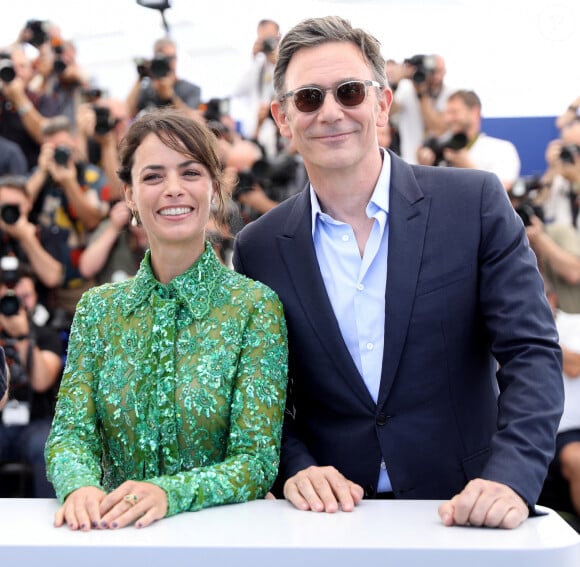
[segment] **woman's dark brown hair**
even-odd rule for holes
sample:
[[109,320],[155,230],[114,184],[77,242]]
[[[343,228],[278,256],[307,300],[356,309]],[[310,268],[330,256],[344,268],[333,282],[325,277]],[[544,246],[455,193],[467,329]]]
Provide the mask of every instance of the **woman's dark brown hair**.
[[141,116],[131,124],[119,145],[119,158],[120,166],[117,173],[122,183],[132,186],[133,182],[131,172],[134,162],[134,156],[137,149],[149,134],[154,134],[168,147],[202,164],[208,171],[215,184],[219,202],[215,216],[216,222],[221,226],[226,226],[225,205],[221,187],[222,177],[222,165],[218,155],[217,140],[214,134],[203,124],[196,121],[180,110],[163,108],[150,111]]

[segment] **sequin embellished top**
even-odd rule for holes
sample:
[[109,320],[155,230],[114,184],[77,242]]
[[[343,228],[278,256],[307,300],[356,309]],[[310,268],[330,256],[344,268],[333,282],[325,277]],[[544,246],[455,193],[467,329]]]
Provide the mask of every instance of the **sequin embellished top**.
[[69,493],[83,486],[97,486],[108,492],[127,480],[146,480],[164,489],[168,498],[168,516],[179,512],[262,497],[269,490],[277,472],[287,377],[287,338],[282,306],[274,291],[221,265],[209,243],[203,255],[185,272],[164,286],[153,275],[148,251],[134,279],[92,288],[81,297],[72,325],[66,363],[52,428],[45,450],[48,474],[61,503]]

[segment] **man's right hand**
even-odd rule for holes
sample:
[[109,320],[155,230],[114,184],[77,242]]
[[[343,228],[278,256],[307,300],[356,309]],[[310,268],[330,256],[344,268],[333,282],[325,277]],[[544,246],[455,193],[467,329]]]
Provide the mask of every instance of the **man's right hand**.
[[284,483],[284,495],[298,510],[334,513],[340,508],[344,511],[352,511],[357,504],[362,500],[364,492],[361,486],[347,479],[332,466],[322,467],[312,466],[299,472]]

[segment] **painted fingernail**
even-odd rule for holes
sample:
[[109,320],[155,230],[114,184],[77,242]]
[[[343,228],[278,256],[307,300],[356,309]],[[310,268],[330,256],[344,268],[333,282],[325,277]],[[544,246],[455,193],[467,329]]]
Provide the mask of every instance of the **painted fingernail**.
[[103,521],[103,523],[102,521],[100,525],[102,528],[106,528],[108,527],[107,522]]
[[93,527],[91,528],[96,528],[98,527],[98,523],[96,521],[92,521],[91,526]]
[[113,522],[111,525],[111,529],[112,528],[114,529],[118,527],[118,523],[117,522]]

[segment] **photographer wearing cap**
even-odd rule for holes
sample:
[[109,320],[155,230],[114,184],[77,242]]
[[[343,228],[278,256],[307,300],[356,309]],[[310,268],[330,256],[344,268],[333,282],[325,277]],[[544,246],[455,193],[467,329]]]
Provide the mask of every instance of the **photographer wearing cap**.
[[176,108],[188,111],[197,110],[201,102],[201,88],[186,80],[178,78],[176,73],[177,65],[177,46],[170,38],[161,38],[154,43],[154,57],[150,60],[136,60],[138,76],[126,100],[128,115],[132,118],[145,109],[153,107],[173,106]]
[[513,144],[509,141],[489,136],[481,131],[481,102],[477,94],[470,90],[458,90],[450,95],[447,101],[444,116],[446,131],[445,135],[427,140],[417,151],[417,160],[420,165],[445,165],[462,168],[479,169],[495,173],[502,182],[506,190],[510,188],[519,176],[521,164],[517,150]]
[[394,97],[391,114],[396,121],[400,133],[401,157],[409,163],[417,163],[417,150],[422,143],[424,139],[443,134],[445,130],[444,112],[446,100],[452,91],[444,82],[446,72],[445,61],[441,55],[416,55],[405,60],[402,64],[390,67],[389,83],[394,92]]
[[11,378],[9,400],[1,413],[0,428],[0,460],[12,460],[25,461],[34,467],[34,497],[54,498],[54,492],[47,480],[43,453],[54,411],[56,388],[62,369],[62,345],[58,332],[50,327],[38,326],[33,320],[32,315],[37,304],[37,296],[34,277],[26,266],[14,264],[14,257],[2,257],[0,261],[0,345],[4,350]]

